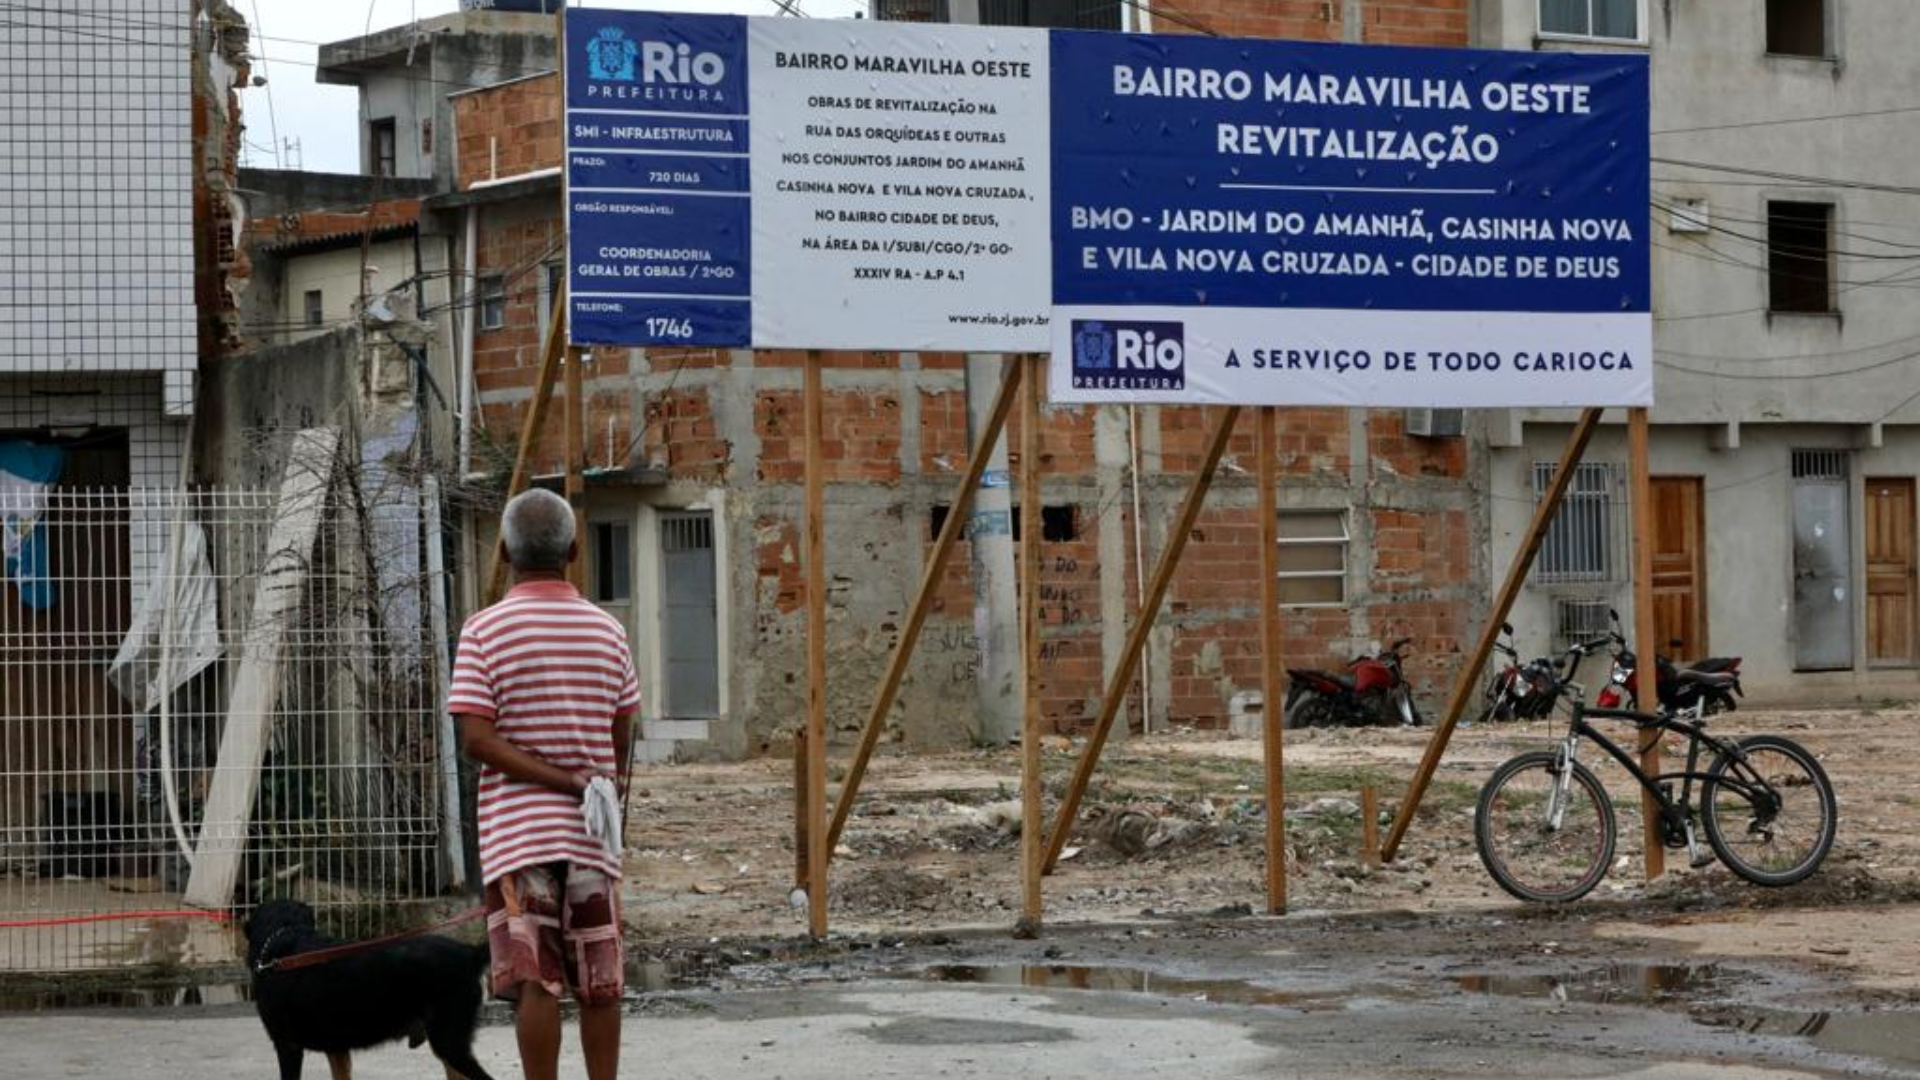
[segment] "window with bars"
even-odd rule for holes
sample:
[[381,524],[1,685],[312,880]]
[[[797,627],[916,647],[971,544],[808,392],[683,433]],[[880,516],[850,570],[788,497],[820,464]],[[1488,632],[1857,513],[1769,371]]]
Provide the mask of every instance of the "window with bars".
[[324,299],[322,290],[305,290],[304,295],[304,316],[305,326],[311,328],[317,328],[322,326],[324,322]]
[[[1545,534],[1534,567],[1534,581],[1543,584],[1609,582],[1616,580],[1618,561],[1615,551],[1615,504],[1620,472],[1613,463],[1579,463],[1561,504]],[[1555,478],[1557,462],[1537,462],[1533,469],[1533,487],[1536,504],[1545,497]]]
[[1290,606],[1335,606],[1345,603],[1350,540],[1346,512],[1339,510],[1286,510],[1278,515],[1279,572],[1279,592],[1281,603]]
[[1603,636],[1611,629],[1610,605],[1606,599],[1576,598],[1562,598],[1555,603],[1555,629],[1558,646],[1562,649]]
[[1792,479],[1799,480],[1845,482],[1849,475],[1849,452],[1845,450],[1803,450],[1792,450],[1791,461]]
[[1642,0],[1539,0],[1539,27],[1542,35],[1628,41],[1639,41],[1642,37],[1640,20]]

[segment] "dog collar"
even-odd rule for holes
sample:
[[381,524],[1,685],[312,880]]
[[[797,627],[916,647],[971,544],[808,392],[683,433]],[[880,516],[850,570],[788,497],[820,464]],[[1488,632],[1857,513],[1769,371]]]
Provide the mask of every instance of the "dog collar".
[[278,957],[270,957],[269,954],[279,939],[289,930],[295,928],[284,925],[271,932],[259,950],[259,959],[253,966],[254,973],[263,974],[273,969],[278,961]]

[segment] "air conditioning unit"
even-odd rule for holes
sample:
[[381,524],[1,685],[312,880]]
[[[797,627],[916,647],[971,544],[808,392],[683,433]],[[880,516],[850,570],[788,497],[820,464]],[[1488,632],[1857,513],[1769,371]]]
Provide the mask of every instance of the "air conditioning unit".
[[1562,598],[1555,602],[1555,635],[1560,647],[1564,648],[1605,635],[1612,628],[1609,601],[1602,598]]
[[1465,415],[1464,409],[1409,408],[1405,410],[1405,428],[1409,435],[1431,438],[1456,438],[1464,435]]
[[1669,231],[1676,234],[1708,234],[1712,228],[1709,200],[1703,198],[1675,198],[1669,208]]

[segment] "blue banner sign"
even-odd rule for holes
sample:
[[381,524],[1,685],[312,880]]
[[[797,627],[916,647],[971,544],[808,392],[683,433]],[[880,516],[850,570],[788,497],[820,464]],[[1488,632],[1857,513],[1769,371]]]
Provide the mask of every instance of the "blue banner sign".
[[1516,405],[1643,404],[1651,401],[1648,68],[1645,56],[1504,52],[1056,32],[1052,42],[1054,400],[1376,405]]
[[570,336],[574,342],[746,342],[750,331],[751,221],[747,174],[750,143],[746,19],[573,9],[567,13],[567,192],[569,231]]

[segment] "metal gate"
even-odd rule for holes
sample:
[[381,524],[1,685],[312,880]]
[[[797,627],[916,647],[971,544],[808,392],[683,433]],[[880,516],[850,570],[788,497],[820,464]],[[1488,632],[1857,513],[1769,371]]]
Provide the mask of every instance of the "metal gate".
[[661,514],[663,648],[666,671],[663,714],[675,718],[700,719],[716,717],[719,712],[718,683],[717,602],[712,516],[705,512],[678,512]]
[[1795,669],[1805,671],[1852,669],[1854,658],[1848,452],[1841,450],[1798,450],[1792,452],[1794,613]]
[[[228,920],[268,897],[291,896],[315,903],[333,929],[361,933],[410,917],[406,905],[439,894],[451,868],[442,846],[443,777],[435,654],[428,632],[425,574],[401,581],[371,567],[393,564],[394,530],[369,525],[349,484],[334,481],[290,616],[279,627],[277,689],[268,712],[264,753],[259,768],[221,760],[236,672],[261,648],[264,629],[250,616],[276,515],[276,494],[256,491],[52,490],[19,525],[44,558],[38,577],[0,580],[0,971],[50,971],[149,963],[231,963],[239,950]],[[221,771],[253,769],[237,882],[228,902],[201,911],[183,901],[201,843],[200,810]]]

